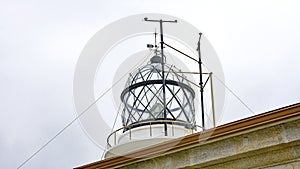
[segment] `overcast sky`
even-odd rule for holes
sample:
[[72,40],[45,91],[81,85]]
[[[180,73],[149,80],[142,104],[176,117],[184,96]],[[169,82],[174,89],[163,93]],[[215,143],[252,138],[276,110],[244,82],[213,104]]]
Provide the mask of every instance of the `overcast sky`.
[[[201,30],[212,44],[218,55],[223,67],[227,85],[254,110],[255,114],[262,113],[277,108],[299,102],[300,98],[299,60],[300,52],[300,5],[299,1],[277,0],[239,1],[225,0],[216,1],[212,0],[203,1],[199,0],[184,1],[133,0],[129,1],[99,1],[68,0],[62,1],[52,0],[44,1],[30,0],[26,1],[8,0],[0,0],[0,105],[1,109],[0,132],[0,168],[16,168],[69,122],[75,117],[72,88],[74,71],[76,63],[81,51],[87,42],[95,33],[106,25],[120,18],[141,13],[162,13],[176,16],[189,22]],[[26,164],[23,168],[41,168],[45,169],[62,168],[70,168],[101,159],[102,150],[90,141],[81,129],[79,123],[75,123]],[[239,103],[237,99],[228,94],[223,116],[225,122],[231,121],[253,115]]]

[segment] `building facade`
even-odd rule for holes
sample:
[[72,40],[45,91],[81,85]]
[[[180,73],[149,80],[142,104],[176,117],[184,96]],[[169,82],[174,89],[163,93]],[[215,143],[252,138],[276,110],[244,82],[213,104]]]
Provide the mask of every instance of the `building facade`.
[[109,158],[89,164],[74,168],[76,169],[100,169],[104,168],[139,169],[171,169],[178,168],[191,169],[202,168],[213,169],[254,168],[277,169],[300,169],[300,103],[288,106],[223,125],[207,130],[164,142],[131,152],[122,156],[117,156]]

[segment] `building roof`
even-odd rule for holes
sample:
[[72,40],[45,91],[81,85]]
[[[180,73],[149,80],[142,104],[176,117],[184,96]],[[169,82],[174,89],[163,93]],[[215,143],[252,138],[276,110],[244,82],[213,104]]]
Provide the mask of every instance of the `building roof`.
[[172,140],[168,141],[152,146],[147,147],[127,154],[123,156],[118,156],[102,160],[82,166],[75,168],[76,169],[89,169],[112,168],[117,168],[130,163],[135,163],[147,159],[161,156],[179,151],[193,147],[198,146],[206,142],[221,139],[225,137],[229,137],[247,130],[247,131],[262,128],[269,125],[274,125],[295,119],[300,117],[300,103],[298,103],[267,112],[243,119],[219,126],[215,128],[196,133]]

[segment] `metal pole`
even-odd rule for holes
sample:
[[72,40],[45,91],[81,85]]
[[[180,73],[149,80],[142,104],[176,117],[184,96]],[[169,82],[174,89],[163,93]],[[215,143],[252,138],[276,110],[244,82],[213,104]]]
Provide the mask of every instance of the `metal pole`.
[[212,106],[213,120],[213,126],[216,127],[215,111],[214,98],[213,84],[212,73],[211,71],[209,78],[210,78],[211,95],[211,102]]
[[[162,87],[163,93],[163,103],[164,111],[163,109],[164,120],[168,119],[167,118],[166,105],[166,99],[165,84],[166,86],[165,82],[164,67],[164,56],[163,47],[164,49],[163,44],[164,44],[163,39],[163,22],[164,21],[160,20],[160,31],[161,43],[160,41],[161,45],[161,53],[162,63],[161,61],[162,67],[162,73],[163,89]],[[167,124],[165,121],[164,126],[165,137],[166,136],[168,135],[167,130]]]
[[198,61],[199,65],[200,81],[199,85],[200,85],[201,106],[202,123],[202,127],[204,131],[205,129],[205,122],[204,113],[205,115],[204,110],[204,105],[203,101],[204,103],[203,90],[203,84],[202,69],[201,51],[200,50],[200,42],[202,34],[203,33],[199,33],[200,37],[199,35],[198,47],[199,63]]

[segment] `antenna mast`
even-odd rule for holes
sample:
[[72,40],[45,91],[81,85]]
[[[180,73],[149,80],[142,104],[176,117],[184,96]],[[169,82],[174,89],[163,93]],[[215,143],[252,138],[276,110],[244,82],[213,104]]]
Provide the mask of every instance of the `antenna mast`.
[[[164,46],[163,35],[163,24],[164,22],[177,23],[177,20],[170,21],[166,20],[161,20],[163,19],[157,20],[149,20],[147,17],[143,20],[150,22],[159,22],[160,24],[160,37],[161,41],[160,43],[161,51],[162,63],[161,61],[162,67],[162,74],[163,88],[162,86],[163,92],[163,103],[164,111],[163,109],[164,120],[168,119],[167,118],[166,105],[166,85],[164,71],[164,54],[163,50]],[[164,126],[164,131],[166,137],[168,135],[167,130],[167,124],[165,121]]]
[[198,48],[197,47],[199,58],[199,62],[198,60],[199,65],[200,81],[199,85],[200,85],[201,101],[201,108],[202,124],[203,130],[205,130],[205,122],[204,113],[205,115],[204,110],[204,105],[203,88],[204,88],[203,85],[202,68],[201,52],[200,47],[200,42],[202,34],[203,33],[199,33]]

